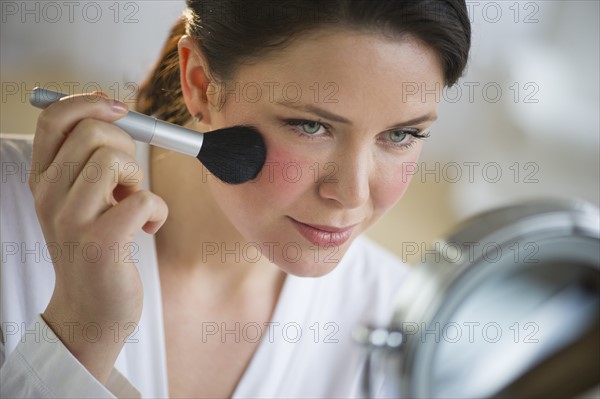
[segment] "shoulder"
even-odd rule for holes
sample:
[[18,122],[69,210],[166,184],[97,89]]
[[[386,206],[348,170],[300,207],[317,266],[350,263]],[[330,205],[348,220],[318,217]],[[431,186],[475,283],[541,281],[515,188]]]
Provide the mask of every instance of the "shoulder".
[[33,143],[33,135],[7,134],[0,134],[0,153],[1,173],[2,177],[1,182],[4,194],[1,201],[5,204],[8,200],[7,196],[10,190],[11,197],[18,194],[29,194],[29,190],[27,182],[29,176],[28,172],[30,168]]
[[[30,164],[33,142],[33,135],[17,134],[0,134],[0,159],[3,164],[6,162],[24,162]],[[3,166],[3,177],[6,169]]]
[[372,284],[380,288],[389,285],[394,285],[400,283],[404,278],[406,273],[410,270],[409,267],[389,251],[365,236],[360,236],[355,241],[350,248],[340,264],[339,269],[335,272],[340,274],[342,278],[355,280],[365,286]]
[[0,134],[0,158],[2,179],[1,180],[2,189],[0,193],[1,203],[3,211],[16,207],[22,209],[24,204],[20,201],[32,196],[28,184],[27,185],[30,169],[33,140],[33,135],[12,135]]
[[386,273],[398,274],[402,275],[408,271],[409,267],[396,256],[388,250],[384,248],[367,237],[363,235],[356,239],[348,253],[348,261],[357,264],[361,268],[366,268],[376,266],[379,272]]
[[[20,135],[2,135],[0,137],[0,160],[2,175],[0,183],[0,233],[2,237],[2,259],[0,263],[0,289],[3,293],[3,299],[0,303],[0,321],[14,323],[19,326],[23,323],[28,324],[44,309],[51,295],[54,284],[54,273],[45,242],[36,214],[33,197],[28,185],[28,178],[32,168],[31,164],[32,136]],[[9,352],[19,343],[16,335],[7,341],[6,347]]]
[[387,324],[393,312],[394,300],[411,269],[397,257],[365,236],[360,236],[353,243],[337,267],[328,275],[323,277],[330,290],[335,292],[340,311],[348,310],[354,312],[362,322],[377,324]]
[[28,179],[31,167],[31,157],[33,142],[33,136],[19,135],[10,135],[0,134],[0,141],[1,185],[0,197],[3,215],[18,213],[32,203],[32,196],[28,184]]

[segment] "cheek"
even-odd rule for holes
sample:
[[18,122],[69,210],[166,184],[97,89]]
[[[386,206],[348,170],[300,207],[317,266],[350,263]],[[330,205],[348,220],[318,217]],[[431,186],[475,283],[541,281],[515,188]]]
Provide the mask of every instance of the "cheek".
[[315,160],[308,156],[291,151],[284,146],[273,143],[268,143],[268,154],[266,162],[260,176],[254,184],[265,194],[262,195],[268,195],[277,208],[287,208],[291,206],[299,200],[310,194],[315,184],[312,178]]
[[237,186],[233,186],[220,184],[212,185],[211,189],[217,200],[226,213],[239,222],[237,223],[232,220],[236,226],[241,223],[251,222],[255,225],[267,224],[291,212],[309,201],[315,185],[313,177],[313,172],[315,160],[307,154],[297,153],[280,144],[271,142],[266,137],[267,145],[267,158],[261,173],[253,181]]
[[372,186],[372,197],[376,214],[382,214],[396,204],[406,191],[413,176],[416,172],[418,166],[417,162],[420,155],[420,146],[400,160],[395,160],[392,162],[386,162],[379,167],[379,171],[374,178],[375,183]]

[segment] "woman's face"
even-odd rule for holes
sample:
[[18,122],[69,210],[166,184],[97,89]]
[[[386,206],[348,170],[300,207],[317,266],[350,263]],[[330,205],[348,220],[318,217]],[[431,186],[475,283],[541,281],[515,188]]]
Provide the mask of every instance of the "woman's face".
[[211,125],[213,129],[241,124],[252,124],[262,132],[267,146],[267,161],[260,176],[254,181],[240,185],[225,185],[215,178],[209,179],[213,196],[231,222],[252,246],[260,246],[263,254],[287,273],[302,276],[321,276],[331,271],[341,259],[353,240],[377,220],[400,199],[406,190],[423,144],[417,136],[426,134],[436,115],[443,82],[443,73],[434,52],[410,37],[400,41],[362,33],[323,31],[293,43],[256,64],[243,66],[221,94],[226,101],[211,110]]

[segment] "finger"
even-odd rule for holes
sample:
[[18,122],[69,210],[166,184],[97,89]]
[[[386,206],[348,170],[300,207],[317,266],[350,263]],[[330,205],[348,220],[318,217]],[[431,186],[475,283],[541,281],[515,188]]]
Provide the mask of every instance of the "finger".
[[[57,192],[67,194],[68,190],[73,184],[75,180],[81,173],[86,164],[94,152],[98,149],[104,146],[112,148],[124,152],[133,158],[135,155],[135,144],[132,138],[120,128],[110,123],[89,118],[80,121],[68,136],[56,155],[52,165],[55,165],[62,173],[61,179],[55,182]],[[42,174],[43,178],[47,174],[52,174],[55,168],[50,167]],[[44,181],[53,181],[48,178],[44,178]]]
[[100,231],[115,232],[115,226],[121,226],[123,230],[111,237],[119,241],[132,241],[136,233],[141,229],[150,234],[153,234],[160,229],[166,220],[168,215],[168,208],[164,200],[152,192],[144,190],[140,190],[124,199],[116,205],[107,210],[103,215],[96,220],[95,225]]
[[58,152],[68,134],[82,118],[93,118],[103,120],[107,122],[113,122],[126,114],[128,108],[125,104],[115,100],[109,100],[98,94],[85,94],[65,97],[43,110],[38,119],[33,145],[32,164],[34,171],[30,178],[30,185],[35,186],[35,182],[39,181],[38,176],[45,171]]
[[128,187],[125,193],[139,191],[143,176],[143,171],[135,159],[128,154],[110,147],[101,147],[94,152],[77,177],[67,196],[64,206],[79,220],[83,223],[92,222],[108,209],[115,205],[113,194],[114,189],[118,186]]

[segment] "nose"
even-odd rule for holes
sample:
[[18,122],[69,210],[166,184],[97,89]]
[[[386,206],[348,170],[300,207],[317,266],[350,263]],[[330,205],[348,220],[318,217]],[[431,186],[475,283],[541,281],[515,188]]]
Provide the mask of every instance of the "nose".
[[369,151],[357,149],[353,151],[344,151],[332,161],[322,165],[321,169],[322,177],[318,180],[319,188],[319,194],[322,198],[335,201],[342,207],[348,209],[358,208],[369,200],[370,194],[370,179],[372,167],[372,162]]

